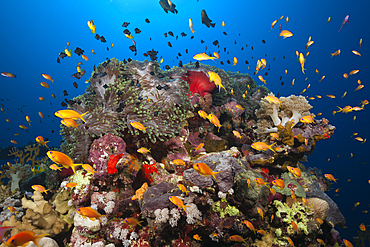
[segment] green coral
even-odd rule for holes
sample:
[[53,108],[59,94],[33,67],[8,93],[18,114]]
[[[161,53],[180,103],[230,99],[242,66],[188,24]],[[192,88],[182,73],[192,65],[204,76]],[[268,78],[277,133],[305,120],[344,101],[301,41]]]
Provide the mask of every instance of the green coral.
[[285,185],[284,189],[281,190],[277,187],[275,185],[271,187],[278,193],[280,193],[286,196],[291,196],[291,189],[287,186],[290,184],[292,184],[297,187],[296,188],[294,192],[297,197],[305,198],[306,196],[304,189],[298,182],[292,179],[291,180],[290,173],[287,172],[282,175],[282,180],[284,180]]
[[309,208],[304,206],[301,202],[297,202],[295,203],[290,207],[285,203],[283,203],[278,200],[274,200],[274,205],[277,209],[276,216],[282,219],[283,222],[287,223],[287,233],[292,236],[295,232],[291,222],[293,221],[297,224],[299,231],[300,232],[304,232],[307,236],[309,233],[307,228],[307,224],[309,220],[308,215],[312,212]]
[[212,210],[219,213],[221,218],[225,218],[226,215],[232,216],[236,216],[240,215],[240,211],[234,206],[229,205],[227,202],[222,201],[218,201],[212,204]]

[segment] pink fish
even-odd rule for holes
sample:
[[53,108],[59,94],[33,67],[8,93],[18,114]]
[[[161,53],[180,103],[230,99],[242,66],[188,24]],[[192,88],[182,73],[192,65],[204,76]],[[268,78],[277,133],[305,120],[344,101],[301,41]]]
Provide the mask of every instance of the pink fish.
[[346,16],[342,22],[342,25],[338,32],[341,31],[341,30],[346,23],[349,23],[349,15],[346,15]]

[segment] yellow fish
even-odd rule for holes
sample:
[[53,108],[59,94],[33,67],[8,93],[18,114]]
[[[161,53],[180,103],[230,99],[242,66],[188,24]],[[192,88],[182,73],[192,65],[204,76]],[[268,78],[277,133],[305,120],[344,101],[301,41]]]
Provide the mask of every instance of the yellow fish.
[[47,195],[47,191],[51,190],[50,189],[46,189],[41,185],[32,185],[33,186],[31,186],[33,190],[34,188],[34,190],[42,193],[46,193]]
[[69,168],[73,168],[72,169],[75,174],[75,167],[78,166],[83,165],[81,164],[74,164],[73,160],[68,156],[63,153],[56,151],[51,151],[51,150],[47,152],[47,156],[54,162],[62,166],[67,169]]
[[189,206],[185,206],[183,202],[181,199],[175,196],[169,196],[169,200],[174,204],[180,208],[182,208],[186,213],[186,211],[185,207],[191,207]]
[[86,122],[83,117],[84,115],[88,113],[88,111],[82,114],[80,114],[77,112],[73,110],[59,110],[54,113],[55,116],[64,119],[80,119],[86,123]]
[[207,119],[207,113],[205,111],[201,110],[199,110],[198,113],[200,116],[201,117],[204,119]]
[[275,150],[271,148],[273,147],[272,146],[276,143],[274,143],[270,145],[266,144],[268,143],[260,142],[254,142],[256,143],[252,143],[251,147],[259,151],[265,151],[269,149],[273,151],[275,154]]
[[195,55],[194,54],[193,59],[200,61],[207,60],[211,60],[209,59],[213,60],[217,58],[215,57],[211,57],[209,56],[205,53],[200,53]]
[[38,145],[40,145],[44,146],[48,148],[49,147],[45,144],[49,142],[50,141],[47,141],[45,142],[43,137],[41,136],[37,136],[36,138],[36,142],[40,144]]
[[177,186],[182,192],[186,193],[186,196],[189,191],[187,191],[186,187],[182,184],[177,184]]
[[280,38],[282,36],[284,39],[288,37],[292,37],[293,35],[290,31],[286,30],[282,30],[279,35]]
[[93,35],[95,32],[95,25],[92,19],[91,20],[87,22],[88,26],[90,29]]
[[190,29],[194,35],[195,31],[193,29],[193,23],[191,18],[189,18],[189,25]]
[[83,216],[84,218],[87,217],[91,220],[95,220],[96,218],[102,223],[103,223],[100,218],[100,217],[104,217],[106,215],[101,215],[98,211],[90,207],[81,207],[77,209],[77,213]]
[[238,62],[237,58],[235,56],[233,59],[233,65],[231,66],[235,66]]
[[209,119],[209,121],[217,127],[218,127],[218,132],[219,130],[222,125],[220,123],[218,118],[213,114],[209,114],[207,118]]
[[145,134],[146,132],[146,128],[148,127],[144,127],[141,123],[137,122],[130,122],[131,126],[132,126],[137,129],[143,131]]
[[42,74],[42,76],[46,79],[51,81],[54,82],[54,78],[53,80],[52,77],[50,75],[46,74]]
[[215,175],[223,171],[215,172],[205,163],[201,162],[202,163],[195,163],[193,166],[194,170],[198,172],[199,174],[204,176],[207,177],[212,176],[218,183],[217,177],[216,179]]

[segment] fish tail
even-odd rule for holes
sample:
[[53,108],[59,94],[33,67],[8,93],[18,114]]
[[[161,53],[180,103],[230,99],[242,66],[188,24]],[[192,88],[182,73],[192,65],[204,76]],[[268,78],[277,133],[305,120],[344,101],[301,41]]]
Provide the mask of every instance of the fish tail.
[[41,247],[39,241],[40,243],[40,240],[44,237],[50,235],[48,234],[43,234],[35,236],[34,240],[32,240],[36,246]]
[[273,151],[275,154],[276,152],[273,148],[272,150],[272,146],[276,144],[276,142],[272,144],[269,146],[269,149]]
[[217,174],[223,171],[219,171],[217,172],[212,172],[212,177],[218,182],[219,182],[215,176],[215,174]]
[[84,165],[82,164],[73,164],[69,167],[71,167],[74,173],[75,174],[76,174],[75,167]]
[[90,111],[86,111],[86,112],[81,115],[80,114],[80,119],[84,121],[86,124],[86,122],[82,117]]

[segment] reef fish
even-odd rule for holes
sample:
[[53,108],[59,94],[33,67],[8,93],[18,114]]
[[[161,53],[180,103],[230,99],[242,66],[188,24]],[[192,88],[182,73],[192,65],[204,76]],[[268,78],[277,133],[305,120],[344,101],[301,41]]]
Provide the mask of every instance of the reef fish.
[[86,122],[83,117],[84,115],[88,113],[88,111],[82,114],[79,113],[73,110],[59,110],[54,113],[55,116],[64,119],[80,119],[86,123]]
[[49,142],[50,141],[47,141],[45,142],[44,138],[41,136],[37,136],[36,138],[36,142],[40,145],[44,146],[48,148],[49,147],[45,144]]
[[293,35],[290,31],[286,30],[282,30],[279,35],[280,38],[282,36],[284,39],[288,37],[292,37]]
[[50,234],[45,234],[37,235],[37,237],[33,231],[22,231],[8,239],[5,243],[6,246],[10,247],[25,246],[28,242],[32,241],[36,246],[40,247],[40,243],[39,243],[41,239]]
[[73,160],[68,156],[65,154],[58,151],[51,151],[51,150],[47,152],[47,156],[54,162],[62,166],[67,169],[71,167],[75,175],[75,167],[82,165],[83,164],[74,164]]
[[135,226],[137,225],[142,226],[140,223],[144,221],[139,221],[135,218],[131,217],[132,218],[127,218],[124,220],[124,224],[125,222],[126,224],[131,226]]
[[50,189],[44,189],[46,188],[41,185],[33,185],[30,187],[36,191],[40,192],[41,193],[46,193],[47,195],[47,191],[50,191]]
[[325,178],[327,178],[327,179],[335,182],[336,184],[336,180],[337,180],[339,179],[335,179],[333,175],[331,174],[324,174]]
[[5,77],[14,78],[16,78],[16,75],[9,72],[2,72],[1,75]]
[[250,221],[246,220],[245,219],[242,223],[246,225],[249,229],[255,233],[256,233],[256,230],[254,226]]
[[193,23],[191,18],[189,18],[189,27],[193,34],[196,32],[193,30]]
[[[171,2],[170,2],[167,0],[160,0],[159,3],[166,13],[168,13],[168,11],[172,12],[172,13],[176,14],[179,12],[175,9],[176,5]],[[170,3],[172,4],[169,4]]]
[[217,127],[218,127],[218,132],[219,130],[222,125],[220,123],[219,119],[213,114],[209,114],[207,118],[209,119],[209,121]]
[[87,22],[88,26],[92,33],[93,35],[95,32],[95,25],[92,19]]
[[342,25],[338,32],[341,31],[341,30],[346,23],[349,23],[349,15],[346,15],[343,21],[342,20]]
[[268,143],[260,142],[254,142],[256,143],[252,143],[251,146],[253,148],[259,151],[265,151],[269,149],[275,153],[275,151],[276,150],[272,149],[272,146],[276,143],[274,143],[270,145],[266,144]]
[[181,208],[186,212],[186,211],[185,207],[191,207],[189,206],[185,206],[182,200],[179,197],[175,196],[169,196],[169,199],[172,203]]
[[205,53],[200,53],[195,55],[194,54],[193,59],[200,61],[207,60],[213,60],[217,57],[211,57],[209,56]]
[[244,240],[247,240],[243,238],[239,235],[233,235],[229,237],[228,240],[231,241],[237,242],[241,242],[248,243]]
[[65,118],[67,119],[62,119],[61,122],[62,124],[68,127],[74,127],[78,130],[79,130],[78,127],[79,123],[78,125],[73,119]]
[[202,163],[195,163],[193,166],[194,170],[198,172],[201,176],[202,175],[206,177],[208,177],[212,176],[218,183],[217,177],[216,179],[215,175],[223,171],[214,172],[206,163],[200,162]]
[[42,76],[46,79],[51,81],[54,82],[54,78],[53,80],[52,77],[50,75],[46,74],[42,74]]
[[138,122],[130,122],[131,126],[132,126],[137,129],[143,131],[145,134],[146,132],[146,128],[148,127],[144,127],[143,124],[142,124]]
[[77,213],[83,216],[84,218],[87,217],[91,220],[95,220],[96,218],[102,223],[103,223],[100,218],[100,217],[104,217],[106,215],[101,215],[98,211],[90,207],[81,207],[77,209]]
[[213,21],[211,20],[210,20],[205,10],[202,10],[201,14],[202,20],[202,24],[204,24],[209,28],[210,26],[215,27],[215,23],[210,23]]
[[346,247],[353,247],[352,243],[345,239],[343,239],[343,241]]
[[272,183],[274,185],[279,189],[282,190],[285,188],[285,184],[283,180],[281,179],[275,179],[277,180],[273,180]]

